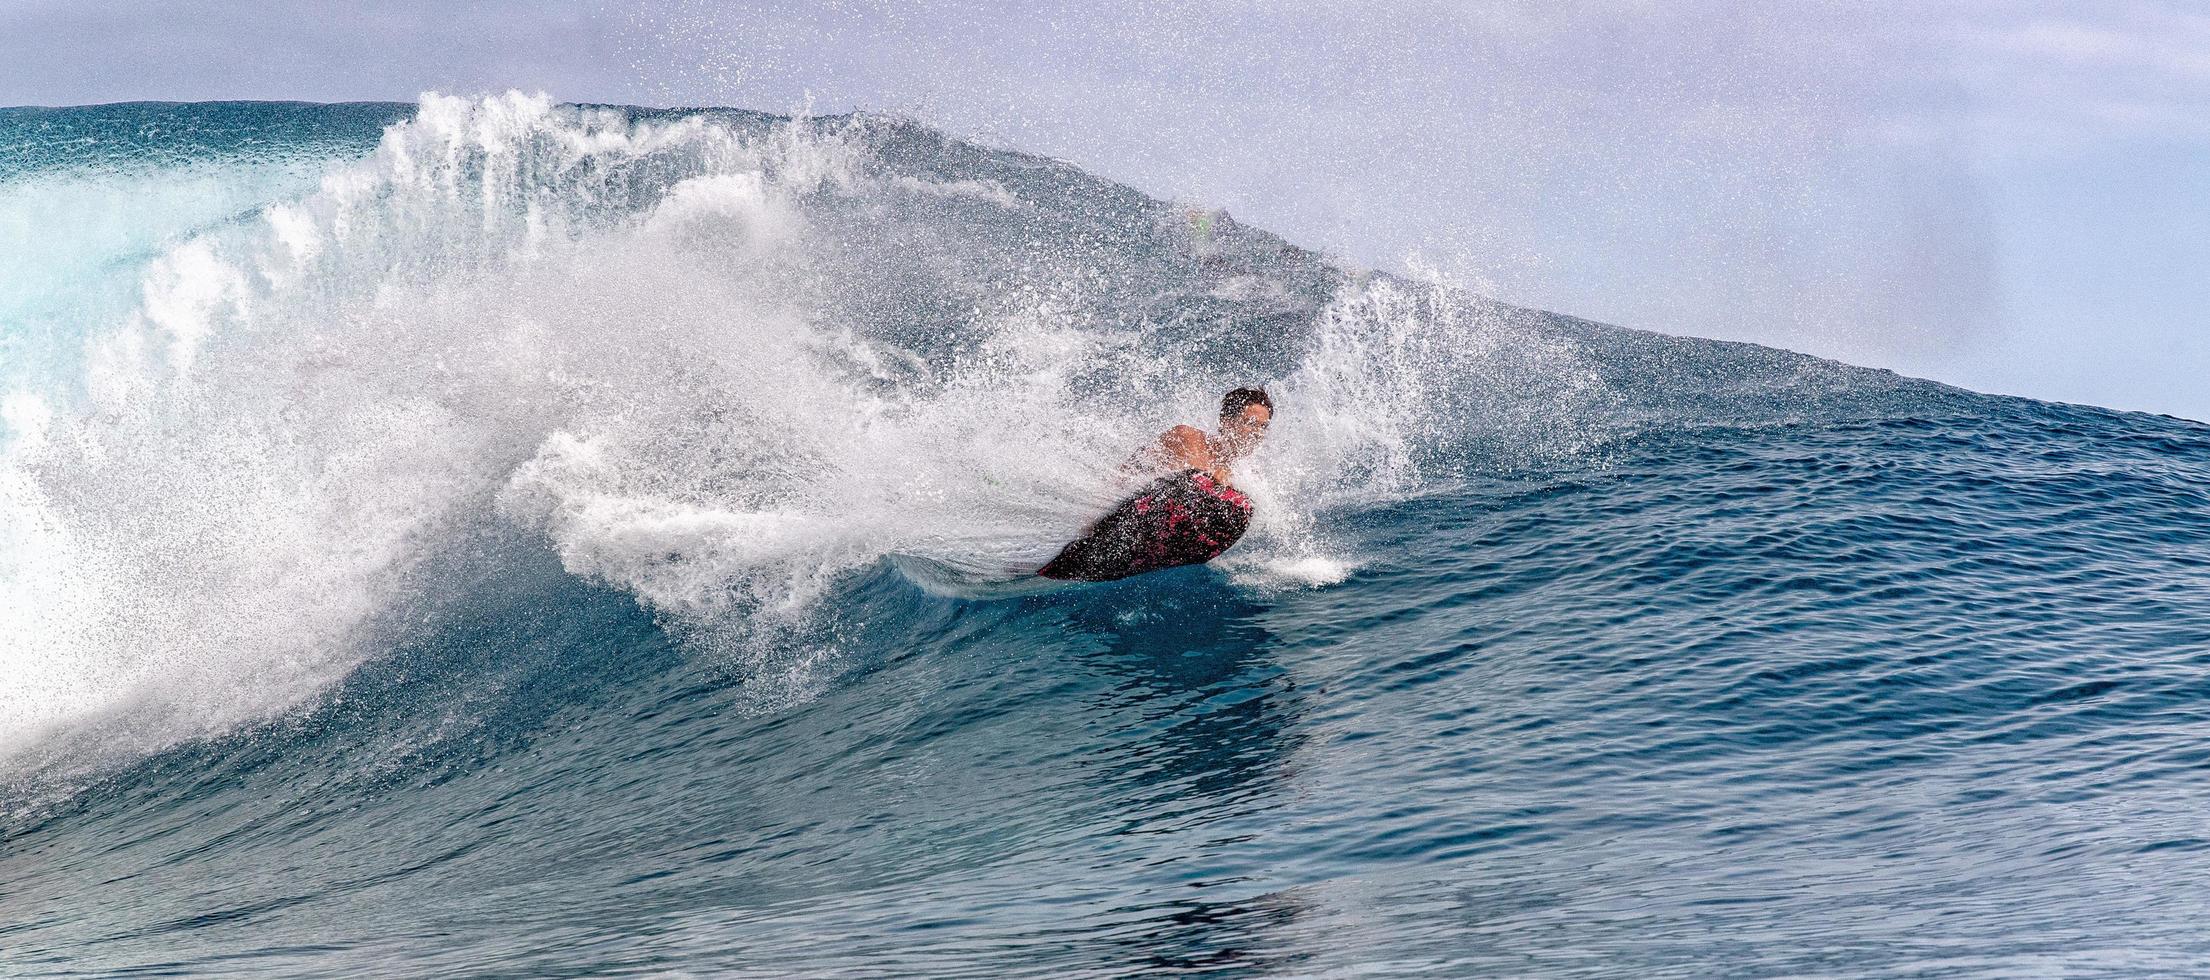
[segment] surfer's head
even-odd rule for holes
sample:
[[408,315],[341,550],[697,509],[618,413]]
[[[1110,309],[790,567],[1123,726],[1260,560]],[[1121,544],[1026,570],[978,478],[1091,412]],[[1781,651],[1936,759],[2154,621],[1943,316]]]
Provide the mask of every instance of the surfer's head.
[[1227,393],[1222,400],[1219,428],[1222,439],[1236,456],[1248,453],[1263,439],[1273,414],[1273,404],[1264,389],[1253,387],[1236,388]]

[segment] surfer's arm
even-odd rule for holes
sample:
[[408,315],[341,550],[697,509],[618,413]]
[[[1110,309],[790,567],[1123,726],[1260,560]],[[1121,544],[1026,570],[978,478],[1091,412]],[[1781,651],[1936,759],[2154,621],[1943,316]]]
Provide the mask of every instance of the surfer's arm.
[[1213,469],[1213,455],[1205,433],[1194,427],[1186,425],[1178,425],[1164,433],[1160,438],[1157,450],[1162,458],[1179,467],[1209,471]]
[[1136,480],[1147,481],[1161,474],[1193,467],[1206,468],[1206,463],[1193,461],[1192,452],[1198,453],[1197,460],[1210,460],[1210,450],[1201,431],[1186,425],[1165,432],[1156,441],[1145,445],[1125,460],[1118,471],[1123,481]]

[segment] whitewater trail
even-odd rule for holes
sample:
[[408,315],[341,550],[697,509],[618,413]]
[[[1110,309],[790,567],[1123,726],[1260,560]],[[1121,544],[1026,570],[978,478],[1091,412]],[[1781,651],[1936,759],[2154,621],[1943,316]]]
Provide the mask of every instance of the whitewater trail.
[[[899,554],[990,582],[1031,570],[1110,500],[1109,465],[1169,423],[1203,419],[1217,392],[1236,383],[1273,383],[1291,406],[1250,482],[1262,516],[1231,566],[1271,582],[1339,581],[1348,557],[1329,553],[1313,514],[1411,490],[1424,457],[1449,456],[1456,428],[1521,436],[1588,421],[1596,385],[1566,344],[1502,336],[1499,318],[1449,291],[1315,266],[1301,281],[1261,275],[1295,251],[1220,218],[1195,235],[1180,208],[1107,195],[1122,241],[1056,232],[1103,215],[1047,209],[1087,179],[1062,166],[1013,157],[973,177],[898,172],[881,147],[930,137],[892,119],[779,120],[734,114],[641,118],[516,94],[479,100],[429,97],[359,160],[332,160],[313,188],[171,241],[143,267],[134,308],[85,329],[81,366],[64,376],[16,382],[1,499],[13,537],[7,549],[10,696],[0,717],[0,753],[17,754],[57,731],[84,730],[136,754],[287,709],[330,685],[438,599],[440,569],[486,525],[547,536],[568,572],[622,588],[693,636],[727,636],[748,616],[801,618],[840,577]],[[1519,452],[1576,452],[1585,438],[1516,441]],[[1458,397],[1469,371],[1512,396]],[[73,176],[62,166],[20,192],[45,193]]]

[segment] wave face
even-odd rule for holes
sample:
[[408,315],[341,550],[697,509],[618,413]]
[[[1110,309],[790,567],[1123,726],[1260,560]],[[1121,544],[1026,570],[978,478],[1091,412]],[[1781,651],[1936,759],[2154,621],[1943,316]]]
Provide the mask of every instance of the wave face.
[[[1352,270],[1214,212],[1157,201],[1059,162],[974,146],[898,119],[580,108],[517,95],[376,106],[180,105],[0,112],[0,680],[0,974],[1043,974],[1419,972],[1546,975],[2203,973],[2210,800],[2210,429],[2178,420],[1980,395],[1764,348],[1658,336],[1509,307],[1447,285]],[[1241,479],[1258,505],[1251,534],[1218,563],[1108,585],[1041,589],[1023,576],[1112,501],[1112,471],[1135,445],[1254,381],[1276,394],[1275,432]]]

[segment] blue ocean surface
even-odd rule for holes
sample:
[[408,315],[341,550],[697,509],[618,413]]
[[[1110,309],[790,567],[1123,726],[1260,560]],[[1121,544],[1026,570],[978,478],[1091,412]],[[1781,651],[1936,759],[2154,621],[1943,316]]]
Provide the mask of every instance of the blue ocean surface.
[[[1057,161],[966,142],[899,118],[581,107],[514,95],[393,105],[181,104],[0,111],[0,976],[2178,976],[2210,973],[2210,427],[2184,420],[1984,395],[1775,350],[1607,327],[1346,264],[1201,207],[1160,201]],[[1269,442],[1237,477],[1257,504],[1251,533],[1217,562],[1097,586],[1037,582],[1026,574],[1113,502],[1119,461],[1169,424],[1206,421],[1222,390],[1264,383],[1278,406]]]

